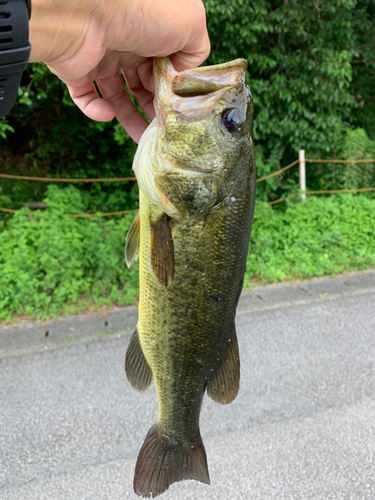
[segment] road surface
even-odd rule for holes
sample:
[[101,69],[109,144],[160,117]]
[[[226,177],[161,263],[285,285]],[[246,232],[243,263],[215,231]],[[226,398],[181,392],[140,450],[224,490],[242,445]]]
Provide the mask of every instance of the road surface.
[[[207,453],[211,482],[210,487],[190,480],[175,484],[160,498],[184,500],[313,500],[374,500],[375,491],[375,272],[369,272],[286,285],[258,287],[242,296],[238,310],[237,325],[241,359],[241,393],[231,405],[221,406],[205,397],[201,417],[201,432]],[[136,317],[136,308],[118,311],[106,319],[78,317],[66,319],[47,325],[14,325],[0,330],[0,500],[120,500],[137,498],[132,491],[132,478],[137,455],[147,431],[157,418],[157,403],[154,387],[142,395],[131,389],[124,375],[124,355]],[[115,334],[114,323],[123,325]]]

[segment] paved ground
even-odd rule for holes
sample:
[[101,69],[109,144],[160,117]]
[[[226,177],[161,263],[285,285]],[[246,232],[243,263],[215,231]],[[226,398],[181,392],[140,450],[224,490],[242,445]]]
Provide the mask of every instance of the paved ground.
[[[259,287],[243,295],[240,302],[237,324],[242,364],[241,390],[237,400],[227,407],[220,406],[205,398],[201,421],[201,430],[207,453],[212,485],[208,486],[191,481],[175,484],[161,498],[184,500],[282,500],[291,499],[374,500],[375,494],[375,272],[368,272],[288,285]],[[102,318],[73,317],[45,325],[24,324],[0,328],[0,500],[115,500],[137,498],[132,491],[132,478],[136,456],[148,429],[158,416],[154,389],[140,395],[131,389],[124,376],[123,360],[130,333],[136,321],[136,308],[127,308]]]

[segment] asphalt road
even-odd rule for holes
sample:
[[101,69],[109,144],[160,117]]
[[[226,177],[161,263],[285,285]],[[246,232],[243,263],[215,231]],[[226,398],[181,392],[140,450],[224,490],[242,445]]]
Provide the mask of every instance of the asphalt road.
[[[191,480],[175,484],[160,498],[184,500],[287,500],[293,499],[374,500],[375,491],[375,273],[354,273],[343,277],[272,287],[259,287],[242,296],[238,312],[237,325],[241,358],[241,387],[239,397],[229,406],[220,406],[205,397],[201,418],[201,431],[207,452],[211,481],[210,487]],[[0,331],[0,500],[111,500],[136,499],[131,488],[136,457],[148,429],[157,418],[157,403],[154,387],[142,395],[132,390],[124,376],[124,355],[136,314],[131,308],[97,321],[105,324],[107,331],[87,331],[91,318],[77,317],[47,325],[13,325]],[[113,334],[115,319],[124,325],[122,331]]]

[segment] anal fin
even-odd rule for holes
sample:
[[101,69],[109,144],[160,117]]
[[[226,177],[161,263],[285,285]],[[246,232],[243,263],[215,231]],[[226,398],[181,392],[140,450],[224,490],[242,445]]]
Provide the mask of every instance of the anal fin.
[[229,345],[224,359],[213,379],[208,381],[207,388],[207,395],[216,402],[223,404],[229,404],[235,399],[239,391],[240,373],[240,366],[238,344],[236,332],[234,327],[231,337],[227,340]]
[[171,230],[169,223],[170,219],[164,212],[161,217],[155,221],[150,218],[151,240],[151,266],[155,275],[160,283],[166,287],[168,284],[168,280],[172,280],[174,276],[174,248]]
[[125,370],[127,378],[133,388],[140,392],[146,391],[151,385],[153,377],[151,369],[145,357],[140,344],[137,326],[132,335],[126,352],[125,361]]
[[125,260],[128,267],[130,267],[133,261],[137,260],[139,252],[140,240],[140,217],[138,212],[132,224],[129,229],[126,237],[125,250]]

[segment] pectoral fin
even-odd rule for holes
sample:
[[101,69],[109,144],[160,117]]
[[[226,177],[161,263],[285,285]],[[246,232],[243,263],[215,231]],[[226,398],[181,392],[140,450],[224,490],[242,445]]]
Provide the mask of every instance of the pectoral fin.
[[239,389],[240,375],[240,366],[238,345],[236,333],[234,328],[231,336],[228,340],[229,345],[225,357],[214,378],[208,381],[207,388],[207,395],[216,402],[223,404],[231,403],[237,395]]
[[166,287],[168,284],[168,280],[172,280],[174,276],[174,248],[171,230],[169,223],[170,218],[164,213],[161,217],[155,221],[150,218],[151,240],[151,266],[155,275],[160,283]]
[[138,330],[136,326],[131,338],[126,352],[125,363],[125,371],[128,379],[133,388],[140,392],[146,391],[151,385],[153,377],[151,369],[145,357],[140,344]]
[[126,238],[125,249],[125,260],[128,267],[130,267],[133,261],[137,260],[139,252],[140,240],[140,217],[138,211],[137,215],[128,231]]

